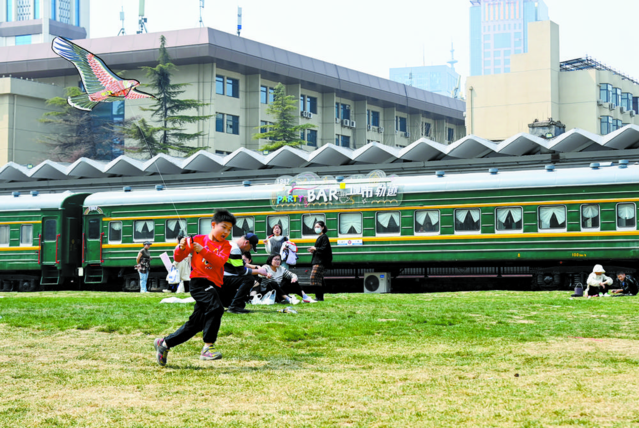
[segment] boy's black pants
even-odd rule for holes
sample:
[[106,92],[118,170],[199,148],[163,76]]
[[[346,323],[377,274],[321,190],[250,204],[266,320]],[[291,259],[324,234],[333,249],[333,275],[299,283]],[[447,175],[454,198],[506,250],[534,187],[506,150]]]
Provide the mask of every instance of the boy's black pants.
[[168,347],[172,348],[187,341],[201,331],[203,332],[203,341],[206,343],[215,343],[224,313],[224,308],[218,293],[219,288],[212,282],[203,278],[191,278],[190,285],[190,293],[196,302],[193,312],[188,321],[177,330],[164,339]]

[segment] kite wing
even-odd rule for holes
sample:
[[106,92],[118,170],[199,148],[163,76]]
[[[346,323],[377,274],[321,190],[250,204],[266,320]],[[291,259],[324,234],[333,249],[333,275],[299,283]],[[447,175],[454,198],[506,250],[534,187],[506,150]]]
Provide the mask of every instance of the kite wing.
[[107,87],[111,86],[116,82],[123,80],[107,67],[101,59],[90,52],[71,42],[61,37],[56,37],[52,43],[52,50],[61,57],[71,62],[79,72],[86,91],[90,94],[96,93],[102,91]]
[[151,98],[155,98],[153,95],[140,91],[135,88],[132,88],[125,98],[128,99],[134,99]]

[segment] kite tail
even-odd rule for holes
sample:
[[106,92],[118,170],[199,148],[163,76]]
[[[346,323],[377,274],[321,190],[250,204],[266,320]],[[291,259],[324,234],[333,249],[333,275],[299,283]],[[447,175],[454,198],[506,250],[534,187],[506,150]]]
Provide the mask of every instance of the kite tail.
[[78,109],[87,111],[91,111],[99,102],[91,101],[89,98],[88,94],[78,95],[79,96],[68,97],[68,104]]

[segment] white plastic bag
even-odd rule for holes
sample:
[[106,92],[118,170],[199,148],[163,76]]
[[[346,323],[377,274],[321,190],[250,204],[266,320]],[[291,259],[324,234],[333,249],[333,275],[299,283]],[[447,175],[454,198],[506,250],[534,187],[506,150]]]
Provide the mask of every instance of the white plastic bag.
[[297,251],[297,245],[290,241],[286,241],[282,246],[280,254],[283,263],[285,263],[290,266],[295,266],[298,258]]
[[180,282],[179,272],[177,270],[174,266],[172,266],[170,271],[167,276],[166,279],[167,282],[172,285],[179,284]]
[[252,300],[251,300],[250,304],[254,305],[258,305],[262,304],[262,296],[261,294],[258,294],[254,295]]
[[185,288],[183,280],[182,282],[181,280],[177,289],[176,293],[185,293]]
[[276,297],[275,290],[272,290],[267,293],[264,296],[261,301],[262,306],[263,305],[271,305],[275,304],[275,299]]

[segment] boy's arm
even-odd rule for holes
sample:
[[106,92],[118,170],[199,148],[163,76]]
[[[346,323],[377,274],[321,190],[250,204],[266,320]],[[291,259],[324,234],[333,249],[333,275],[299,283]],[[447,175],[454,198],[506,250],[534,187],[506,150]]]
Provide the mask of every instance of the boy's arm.
[[192,248],[187,244],[184,248],[185,249],[181,249],[179,246],[175,248],[174,253],[174,259],[176,262],[180,262],[186,258],[191,254],[192,250]]

